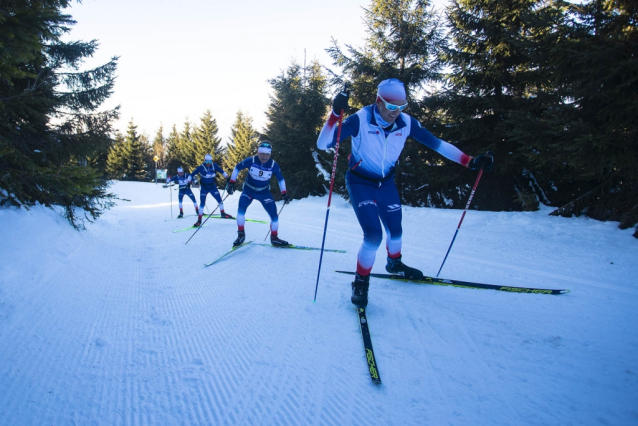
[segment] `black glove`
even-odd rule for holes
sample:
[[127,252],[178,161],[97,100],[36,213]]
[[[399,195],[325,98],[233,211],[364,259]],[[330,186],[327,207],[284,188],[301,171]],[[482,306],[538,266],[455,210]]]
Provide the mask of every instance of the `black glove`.
[[235,191],[235,183],[233,182],[229,182],[227,185],[227,190],[228,194],[232,195]]
[[282,199],[284,200],[284,204],[288,204],[290,202],[290,198],[288,194],[284,192],[282,194]]
[[335,115],[340,116],[342,112],[346,110],[348,106],[349,92],[346,87],[345,89],[341,92],[334,98],[332,107]]
[[468,167],[472,170],[478,170],[482,168],[485,171],[491,171],[493,167],[493,163],[494,161],[492,152],[488,151],[486,154],[480,155],[474,158],[469,162]]

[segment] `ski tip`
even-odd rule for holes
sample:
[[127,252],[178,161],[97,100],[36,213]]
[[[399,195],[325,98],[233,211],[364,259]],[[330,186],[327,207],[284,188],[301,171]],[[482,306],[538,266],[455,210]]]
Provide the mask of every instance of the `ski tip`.
[[559,294],[566,294],[571,292],[571,290],[569,289],[562,289],[564,290],[559,290]]

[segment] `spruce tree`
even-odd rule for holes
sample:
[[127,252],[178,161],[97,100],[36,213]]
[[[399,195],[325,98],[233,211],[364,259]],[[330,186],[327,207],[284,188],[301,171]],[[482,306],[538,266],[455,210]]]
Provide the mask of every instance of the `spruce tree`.
[[101,173],[104,168],[105,155],[111,144],[111,124],[118,116],[118,110],[99,111],[99,107],[112,94],[117,58],[94,69],[86,70],[79,68],[84,60],[91,57],[97,49],[97,42],[63,42],[61,38],[75,22],[61,11],[71,3],[65,0],[45,0],[38,2],[4,2],[0,14],[0,155],[0,167],[3,171],[0,181],[0,204],[31,205],[37,201],[48,206],[55,204],[64,207],[65,215],[74,227],[82,228],[85,219],[90,221],[111,205],[111,195],[106,193],[107,182]]
[[[210,110],[207,110],[200,120],[200,125],[194,129],[191,136],[192,140],[192,155],[199,165],[202,163],[206,154],[210,154],[213,158],[213,162],[223,167],[223,158],[225,153],[225,149],[221,142],[221,138],[217,136],[218,132],[218,127],[216,121],[212,116]],[[225,187],[225,182],[223,176],[217,175],[216,179],[217,183],[220,187]]]
[[[528,134],[531,120],[543,113],[544,106],[558,101],[550,85],[550,75],[543,66],[548,40],[561,11],[553,4],[538,0],[509,0],[498,2],[487,0],[454,0],[448,11],[448,22],[452,43],[444,52],[443,58],[451,70],[444,89],[436,95],[425,99],[422,104],[437,136],[444,140],[456,141],[460,149],[472,156],[492,151],[496,159],[495,171],[485,175],[473,203],[474,208],[500,210],[536,210],[539,197],[544,203],[549,201],[544,192],[537,184],[536,170],[528,160],[530,147],[523,139],[523,135]],[[445,166],[424,171],[430,186],[426,189],[428,196],[442,203],[445,198],[452,200],[454,206],[462,206],[467,198],[475,172],[459,169],[440,161]],[[442,188],[437,194],[431,190]]]
[[408,101],[411,105],[415,103],[419,91],[426,90],[429,83],[438,81],[440,66],[437,55],[442,38],[441,28],[438,22],[438,18],[429,1],[425,0],[373,0],[369,8],[364,10],[368,36],[362,51],[348,45],[345,53],[335,40],[332,47],[327,50],[337,66],[342,69],[345,80],[338,78],[332,80],[340,87],[346,81],[352,90],[350,105],[357,109],[375,102],[378,83],[388,78],[397,78],[405,84]]
[[153,156],[158,156],[157,167],[159,169],[163,169],[166,165],[167,153],[166,140],[163,135],[163,127],[161,124],[154,137],[152,150]]
[[267,112],[267,122],[264,138],[273,143],[272,157],[281,166],[291,197],[303,198],[309,195],[322,195],[326,193],[324,176],[316,169],[320,164],[319,157],[326,155],[316,150],[316,139],[323,124],[326,110],[329,101],[326,96],[327,78],[321,71],[319,63],[315,61],[307,68],[305,77],[302,67],[295,63],[291,64],[280,76],[270,81],[274,91]]
[[155,176],[155,163],[153,159],[153,147],[147,134],[143,133],[139,135],[139,140],[141,147],[142,156],[144,160],[146,174],[146,178],[143,180],[153,180]]
[[106,171],[110,179],[123,180],[125,172],[126,166],[124,150],[125,141],[123,135],[118,131],[115,136],[115,140],[110,149],[107,160]]
[[149,178],[145,156],[145,150],[140,136],[137,132],[137,128],[131,119],[124,140],[122,154],[124,166],[123,180],[141,181],[146,180]]
[[213,157],[213,161],[218,164],[222,164],[222,162],[225,150],[221,143],[221,139],[217,136],[219,129],[216,121],[212,116],[210,110],[207,110],[200,120],[200,124],[193,132],[192,137],[194,144],[193,148],[197,158],[201,157],[202,161],[206,153],[209,154]]
[[188,117],[183,125],[183,129],[179,136],[180,146],[184,166],[192,171],[203,162],[203,155],[201,158],[197,156],[193,136],[193,129]]
[[183,143],[175,125],[173,125],[166,142],[167,158],[167,167],[169,175],[175,175],[178,167],[183,167],[186,172],[193,172],[189,165],[186,164],[186,144]]
[[584,214],[597,219],[619,221],[621,229],[635,226],[638,220],[638,115],[638,9],[633,1],[592,0],[579,5],[571,5],[566,19],[558,29],[549,64],[555,86],[563,101],[547,109],[535,125],[545,133],[534,145],[543,155],[529,156],[536,165],[548,171],[552,178],[548,185],[554,188],[554,205],[562,207],[554,213],[566,216]]
[[[259,141],[259,137],[253,126],[252,118],[238,110],[231,132],[231,136],[224,159],[224,169],[230,174],[238,163],[249,157],[256,155]],[[237,178],[237,188],[241,188],[241,184],[244,182],[247,171],[243,169]]]

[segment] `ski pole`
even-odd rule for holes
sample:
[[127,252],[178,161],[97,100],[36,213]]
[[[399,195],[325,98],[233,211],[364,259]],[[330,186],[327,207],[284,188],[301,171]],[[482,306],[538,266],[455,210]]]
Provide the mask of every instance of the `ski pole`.
[[[278,213],[278,217],[280,215],[282,211],[286,204],[287,203],[284,203]],[[264,242],[267,239],[270,234],[271,231],[270,228],[265,238],[264,237]]]
[[173,219],[172,204],[172,183],[170,186],[169,184],[170,201],[171,218],[171,220]]
[[464,211],[450,245],[448,249],[444,259],[436,276],[437,278],[440,273],[449,254],[456,237],[458,233],[465,216],[468,210],[470,205],[483,172],[483,167],[479,171],[479,172],[474,185],[471,192]]
[[314,298],[313,302],[316,302],[317,293],[324,250],[326,234],[328,222],[331,203],[331,199],[333,191],[337,165],[338,153],[341,131],[342,119],[344,114],[344,110],[342,108],[338,123],[339,125],[336,142],[331,179],[327,209],[325,222],[322,243],[317,278]]
[[[291,198],[294,198],[295,193],[299,186],[299,182],[296,187],[291,196]],[[278,217],[280,215],[283,209],[286,204],[287,203],[284,203],[278,213]],[[270,234],[271,231],[270,228],[265,238],[264,237],[264,241],[267,239]]]
[[[208,215],[211,216],[217,211],[217,210],[220,206],[220,204],[218,204],[218,206],[212,211],[213,212]],[[222,204],[224,200],[225,202],[225,200],[230,194],[229,195],[228,192],[222,200]]]
[[[191,236],[187,241],[185,244],[186,245],[194,236],[205,224],[207,221],[212,216],[212,212],[211,215],[208,215],[206,219]],[[229,194],[228,194],[222,199],[222,203],[227,198]],[[217,205],[217,207],[213,212],[214,213],[217,209],[221,203]],[[226,191],[226,187],[224,190],[224,194]]]

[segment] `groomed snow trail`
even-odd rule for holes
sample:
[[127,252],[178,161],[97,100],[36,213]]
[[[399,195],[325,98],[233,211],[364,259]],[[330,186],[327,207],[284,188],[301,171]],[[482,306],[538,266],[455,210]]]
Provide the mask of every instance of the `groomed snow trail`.
[[[369,379],[355,310],[350,303],[349,276],[333,273],[337,269],[352,270],[362,235],[347,201],[333,199],[326,248],[347,249],[347,254],[325,253],[317,303],[312,302],[320,252],[247,246],[207,269],[203,265],[229,250],[237,232],[233,220],[211,219],[186,246],[191,232],[172,233],[195,222],[195,217],[170,221],[169,190],[153,184],[117,182],[112,189],[123,200],[84,232],[73,231],[56,213],[38,206],[29,212],[0,209],[0,258],[0,425],[362,425],[630,425],[638,423],[638,309],[638,242],[614,223],[547,217],[547,210],[531,213],[469,212],[441,276],[462,280],[516,286],[571,288],[571,294],[557,296],[521,294],[420,285],[372,279],[368,317],[383,386],[374,386]],[[404,208],[404,262],[435,275],[460,217],[460,210]],[[280,219],[280,237],[299,245],[320,247],[326,208],[326,197],[295,201],[285,208]],[[246,222],[247,238],[262,243],[269,225]],[[251,204],[246,217],[268,220],[259,202]],[[226,199],[226,211],[235,214],[239,193]],[[374,272],[383,272],[384,254],[380,248]],[[194,213],[189,200],[184,213]]]

